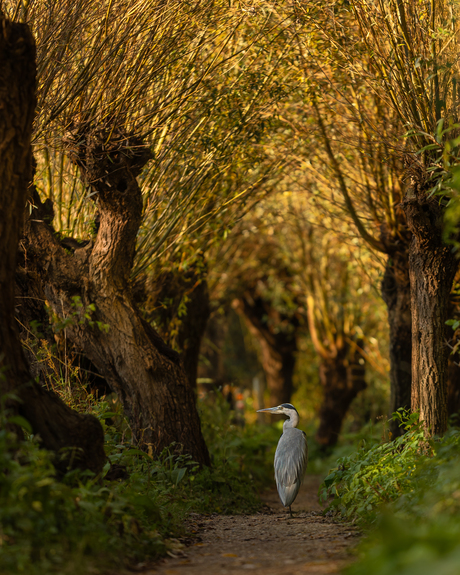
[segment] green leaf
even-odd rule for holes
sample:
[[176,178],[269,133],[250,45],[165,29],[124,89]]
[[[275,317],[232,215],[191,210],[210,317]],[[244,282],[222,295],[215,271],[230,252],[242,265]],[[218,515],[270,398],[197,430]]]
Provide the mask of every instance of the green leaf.
[[426,146],[425,146],[417,151],[416,154],[420,154],[426,151],[434,149],[441,149],[441,148],[440,144],[434,143]]
[[105,412],[99,416],[100,418],[105,419],[107,419],[116,416],[117,414],[116,412],[112,412],[108,411],[110,412]]
[[336,478],[336,473],[334,472],[330,474],[324,479],[324,485],[325,483],[326,487],[330,487],[334,482]]
[[187,469],[185,468],[178,468],[180,469],[175,469],[171,474],[171,478],[173,482],[176,486],[180,483],[185,475]]
[[33,432],[32,428],[29,422],[23,417],[19,415],[15,415],[8,418],[8,421],[11,423],[19,426],[26,430],[29,434],[32,434]]
[[111,464],[109,459],[105,464],[102,471],[102,477],[105,477],[110,469],[111,468]]

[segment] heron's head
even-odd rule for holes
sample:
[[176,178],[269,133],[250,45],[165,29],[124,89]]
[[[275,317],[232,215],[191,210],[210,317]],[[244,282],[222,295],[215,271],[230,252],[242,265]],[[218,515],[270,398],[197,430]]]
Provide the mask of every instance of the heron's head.
[[295,414],[299,415],[296,409],[292,404],[288,403],[284,403],[280,405],[275,407],[267,408],[258,410],[258,412],[268,412],[274,414],[282,414],[286,415],[290,417]]

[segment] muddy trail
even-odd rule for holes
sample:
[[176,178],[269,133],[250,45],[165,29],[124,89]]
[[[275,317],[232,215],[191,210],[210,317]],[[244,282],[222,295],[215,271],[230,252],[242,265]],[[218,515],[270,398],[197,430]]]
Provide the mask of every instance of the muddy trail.
[[353,527],[321,516],[317,493],[321,478],[308,475],[293,505],[294,516],[292,520],[279,501],[276,490],[266,493],[263,499],[265,505],[262,511],[254,515],[224,516],[220,515],[204,516],[194,514],[189,519],[189,530],[196,535],[188,545],[178,550],[177,557],[164,559],[142,575],[218,575],[251,573],[255,575],[322,575],[339,573],[352,559],[351,550],[357,543],[360,534]]

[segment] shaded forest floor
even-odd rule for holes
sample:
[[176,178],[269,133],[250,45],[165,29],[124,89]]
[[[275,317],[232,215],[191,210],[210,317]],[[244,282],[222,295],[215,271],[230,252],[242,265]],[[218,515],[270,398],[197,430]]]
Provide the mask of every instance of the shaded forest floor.
[[165,559],[147,571],[142,571],[143,575],[203,575],[249,573],[256,575],[315,575],[336,574],[353,559],[349,552],[357,543],[359,534],[355,528],[320,515],[321,508],[318,501],[317,493],[321,478],[308,475],[293,506],[295,517],[291,519],[280,503],[275,489],[263,495],[265,505],[261,512],[254,515],[244,515],[226,516],[218,515],[204,516],[193,513],[189,519],[189,530],[196,535],[187,545],[178,550],[177,557]]

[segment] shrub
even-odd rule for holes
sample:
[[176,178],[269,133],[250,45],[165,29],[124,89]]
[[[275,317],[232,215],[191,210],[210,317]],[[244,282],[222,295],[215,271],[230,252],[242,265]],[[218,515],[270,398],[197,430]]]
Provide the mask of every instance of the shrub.
[[[392,575],[396,573],[400,575],[457,575],[460,571],[460,524],[458,517],[460,510],[460,430],[452,429],[441,439],[426,440],[416,415],[412,415],[404,421],[408,433],[390,442],[369,447],[363,446],[353,454],[338,461],[338,465],[326,478],[321,491],[323,499],[333,496],[329,509],[334,509],[343,517],[360,523],[370,533],[359,548],[359,560],[346,571],[350,575]],[[399,413],[398,417],[404,420],[403,413]]]

